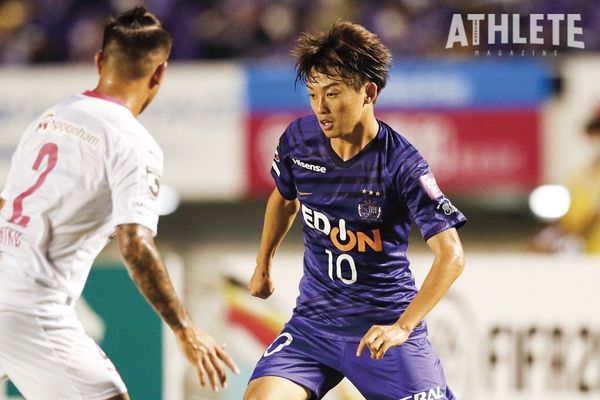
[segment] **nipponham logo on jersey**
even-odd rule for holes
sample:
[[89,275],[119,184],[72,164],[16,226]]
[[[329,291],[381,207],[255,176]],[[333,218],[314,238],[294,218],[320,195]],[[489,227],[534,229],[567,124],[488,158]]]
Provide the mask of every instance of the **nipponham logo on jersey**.
[[158,198],[160,190],[160,177],[159,172],[149,167],[147,167],[147,186],[150,193],[154,198]]
[[70,138],[76,139],[83,143],[96,147],[100,144],[100,138],[90,131],[84,126],[79,125],[73,122],[57,117],[52,113],[48,113],[43,117],[35,128],[35,132],[44,133],[51,133],[64,135]]
[[35,130],[37,132],[42,132],[48,129],[48,125],[52,119],[53,119],[54,115],[53,113],[49,113],[45,115],[44,115],[38,124]]
[[326,170],[327,171],[325,167],[312,164],[303,162],[303,161],[293,158],[292,159],[293,163],[305,169],[321,173],[326,173]]
[[357,248],[359,252],[363,253],[367,251],[367,246],[377,252],[382,252],[382,247],[381,234],[379,229],[372,229],[370,234],[359,231],[355,232],[346,228],[346,221],[343,219],[339,219],[338,226],[332,226],[332,222],[330,222],[326,215],[318,211],[313,210],[302,204],[301,209],[302,216],[306,225],[310,228],[321,232],[330,237],[331,243],[339,250],[343,252],[351,251]]
[[439,386],[435,387],[437,388],[433,388],[427,391],[416,393],[416,394],[400,398],[399,400],[443,400],[447,398],[443,395]]

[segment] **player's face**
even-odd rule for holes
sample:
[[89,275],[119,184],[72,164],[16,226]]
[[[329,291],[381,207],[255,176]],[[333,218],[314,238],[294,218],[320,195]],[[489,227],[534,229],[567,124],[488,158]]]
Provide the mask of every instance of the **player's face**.
[[317,73],[312,76],[307,84],[311,107],[318,119],[321,128],[327,137],[332,138],[339,138],[354,133],[366,119],[368,113],[365,101],[366,93],[364,85],[359,91],[347,84],[341,77],[329,76]]

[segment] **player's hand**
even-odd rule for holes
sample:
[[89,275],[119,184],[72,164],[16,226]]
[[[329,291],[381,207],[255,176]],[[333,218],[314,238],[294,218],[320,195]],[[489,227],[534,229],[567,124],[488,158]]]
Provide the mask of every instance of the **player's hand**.
[[369,330],[362,338],[358,346],[356,356],[360,357],[365,347],[367,347],[371,354],[371,358],[378,360],[382,358],[389,348],[402,345],[408,338],[411,332],[410,330],[395,324],[391,325],[374,325]]
[[252,296],[257,297],[264,299],[268,298],[272,294],[274,290],[273,282],[268,272],[268,268],[261,268],[257,266],[249,283],[248,286],[249,291]]
[[224,346],[218,345],[210,335],[204,332],[196,330],[192,325],[175,331],[175,335],[179,346],[187,359],[196,369],[200,383],[203,387],[207,382],[205,376],[208,377],[212,388],[215,392],[219,391],[219,382],[222,388],[227,388],[227,378],[221,363],[223,363],[231,370],[237,374],[239,373],[239,368],[225,351]]

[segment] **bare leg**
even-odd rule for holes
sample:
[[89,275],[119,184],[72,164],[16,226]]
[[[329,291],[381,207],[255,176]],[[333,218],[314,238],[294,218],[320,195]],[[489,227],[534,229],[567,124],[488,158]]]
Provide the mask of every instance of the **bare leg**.
[[249,383],[244,396],[244,400],[279,400],[283,399],[290,400],[309,400],[312,395],[311,391],[302,386],[287,379],[276,376],[263,376],[263,377],[256,379]]
[[244,396],[244,400],[279,400],[283,399],[290,400],[309,400],[311,397],[311,391],[285,378],[270,376],[264,376],[256,379],[250,382]]

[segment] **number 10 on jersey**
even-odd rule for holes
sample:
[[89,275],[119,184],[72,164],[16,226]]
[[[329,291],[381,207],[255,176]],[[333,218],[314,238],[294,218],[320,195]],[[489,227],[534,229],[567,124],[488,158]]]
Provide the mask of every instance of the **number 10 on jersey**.
[[[357,280],[357,271],[355,263],[353,259],[350,255],[344,253],[338,256],[335,261],[335,274],[338,279],[343,283],[347,285],[354,284]],[[328,256],[328,272],[329,278],[333,281],[335,281],[334,276],[334,255],[330,250],[326,249],[325,251]],[[345,278],[342,274],[342,270],[344,265],[348,265],[350,269],[351,274],[351,278]]]

